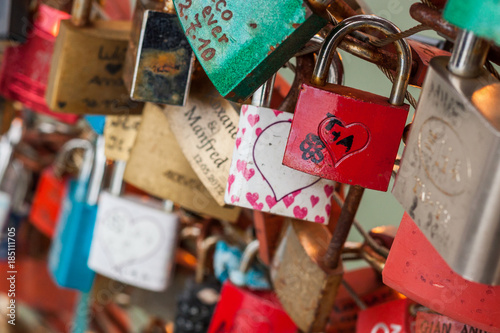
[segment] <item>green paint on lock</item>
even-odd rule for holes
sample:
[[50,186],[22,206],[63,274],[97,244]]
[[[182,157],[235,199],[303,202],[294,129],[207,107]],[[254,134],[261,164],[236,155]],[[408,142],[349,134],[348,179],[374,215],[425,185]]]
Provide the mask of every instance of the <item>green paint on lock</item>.
[[444,11],[443,16],[449,22],[459,27],[473,32],[477,35],[486,39],[495,41],[494,42],[500,45],[500,0],[485,0],[481,1],[471,0],[449,0]]
[[234,101],[243,101],[248,97],[269,78],[287,61],[317,32],[326,24],[326,20],[312,13],[305,2],[301,0],[287,0],[275,1],[263,0],[243,1],[209,0],[194,1],[190,0],[173,0],[185,33],[198,59],[216,88],[224,97]]

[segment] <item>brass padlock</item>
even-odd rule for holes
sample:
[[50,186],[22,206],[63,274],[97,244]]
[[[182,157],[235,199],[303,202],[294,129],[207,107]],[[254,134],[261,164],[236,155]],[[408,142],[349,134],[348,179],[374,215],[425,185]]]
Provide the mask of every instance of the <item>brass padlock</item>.
[[155,196],[172,201],[189,210],[202,214],[233,222],[238,218],[241,209],[231,207],[225,208],[218,205],[200,181],[184,156],[171,130],[168,121],[161,108],[151,103],[147,103],[145,107],[141,125],[125,171],[124,179],[129,183]]
[[172,105],[184,105],[188,95],[194,61],[194,55],[180,24],[171,0],[138,0],[135,9],[132,32],[127,52],[123,77],[132,100]]
[[71,20],[61,21],[59,34],[57,38],[45,97],[49,107],[55,111],[80,114],[133,114],[142,112],[142,104],[130,100],[127,93],[122,76],[123,68],[131,26],[130,22],[124,21],[104,21],[100,20],[89,22],[92,0],[75,0],[73,4],[73,11]]

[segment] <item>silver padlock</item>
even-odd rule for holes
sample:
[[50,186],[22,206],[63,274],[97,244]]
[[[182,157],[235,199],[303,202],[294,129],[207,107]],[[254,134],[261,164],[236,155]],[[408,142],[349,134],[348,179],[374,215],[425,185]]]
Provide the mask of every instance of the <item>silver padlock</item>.
[[437,57],[432,60],[423,87],[416,113],[393,191],[394,195],[440,254],[453,270],[468,280],[493,285],[500,285],[500,116],[500,83],[483,68],[489,47],[488,43],[467,31],[462,31],[457,38],[452,57]]

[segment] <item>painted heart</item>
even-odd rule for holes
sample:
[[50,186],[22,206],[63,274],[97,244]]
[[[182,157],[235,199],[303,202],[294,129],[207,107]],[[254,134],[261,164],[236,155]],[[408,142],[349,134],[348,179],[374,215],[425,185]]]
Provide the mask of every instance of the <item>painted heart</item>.
[[252,127],[259,122],[260,118],[260,116],[259,115],[249,114],[247,118],[248,121],[251,126]]
[[110,260],[115,267],[119,267],[149,258],[153,254],[158,251],[161,246],[164,237],[162,228],[158,225],[159,221],[145,216],[134,219],[129,219],[130,213],[123,209],[112,209],[100,222],[98,227],[99,231],[98,236],[101,243],[103,245]]
[[248,105],[243,105],[241,108],[241,112],[243,115],[244,116],[248,110]]
[[328,117],[321,122],[318,129],[320,138],[325,144],[335,166],[337,166],[344,160],[365,149],[368,145],[370,137],[369,132],[366,126],[360,123],[354,123],[346,125],[339,119],[335,117]]
[[283,201],[284,203],[287,208],[291,206],[294,202],[295,201],[295,197],[293,195],[289,195],[285,197],[284,196]]
[[242,138],[241,140],[241,138],[237,138],[236,141],[236,147],[238,150],[241,143]]
[[255,132],[257,136],[260,136],[261,132],[262,134],[262,129],[261,128],[257,128]]
[[252,206],[254,209],[258,210],[262,210],[263,208],[263,203],[257,203],[257,201],[259,198],[259,197],[258,193],[250,193],[250,192],[246,194],[246,197],[248,201]]
[[107,64],[105,68],[106,68],[107,72],[113,75],[118,73],[122,68],[123,65],[121,64]]
[[295,206],[293,210],[294,216],[299,219],[304,219],[307,215],[308,211],[306,207],[301,208],[300,206]]
[[274,113],[276,117],[277,117],[283,113],[283,111],[273,110]]
[[248,181],[249,180],[254,176],[255,172],[255,170],[251,168],[249,170],[247,167],[247,162],[242,160],[238,160],[237,163],[237,170],[242,173],[244,178]]
[[331,207],[328,203],[325,207],[325,210],[327,214],[327,216],[330,216],[331,212]]
[[248,181],[254,176],[255,172],[255,170],[251,168],[249,169],[245,169],[242,174],[243,174],[244,178]]
[[[293,198],[300,193],[300,191],[313,185],[322,179],[306,173],[301,172],[285,166],[282,164],[289,132],[290,132],[291,123],[285,120],[275,122],[264,128],[260,136],[257,138],[253,147],[253,160],[257,169],[274,194],[276,201],[284,200],[286,206],[289,207],[293,202]],[[291,194],[291,198],[285,199]]]
[[325,218],[322,216],[315,216],[315,222],[323,224],[325,222]]
[[268,205],[270,209],[276,205],[277,203],[276,199],[273,197],[269,195],[267,196],[266,197],[266,202]]
[[326,197],[330,197],[334,190],[334,187],[330,185],[325,185],[324,188],[325,194],[328,196]]
[[246,131],[246,128],[244,128],[240,131],[242,131],[242,135],[244,135]]
[[294,198],[302,192],[303,191],[300,190],[293,192],[292,195]]
[[235,180],[235,175],[231,174],[228,178],[228,193],[232,192],[231,191],[231,187]]
[[319,197],[317,196],[312,195],[310,198],[310,199],[313,209],[315,206],[319,201]]
[[234,195],[232,195],[231,198],[231,203],[239,202],[240,200],[240,198]]
[[241,172],[246,169],[247,163],[246,161],[242,160],[238,160],[237,163],[237,171],[240,172]]

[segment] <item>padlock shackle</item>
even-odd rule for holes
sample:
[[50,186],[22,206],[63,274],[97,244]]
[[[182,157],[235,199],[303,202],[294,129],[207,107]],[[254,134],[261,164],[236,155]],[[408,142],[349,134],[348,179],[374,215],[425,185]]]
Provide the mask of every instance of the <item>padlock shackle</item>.
[[208,258],[208,252],[213,248],[214,248],[218,241],[222,240],[222,236],[214,235],[209,237],[208,237],[201,242],[198,248],[197,258],[197,262],[195,276],[195,283],[202,283],[204,278],[206,266],[206,262]]
[[92,0],[73,0],[73,3],[71,15],[71,20],[74,25],[80,27],[85,26],[89,23],[92,6]]
[[100,135],[97,138],[95,145],[95,154],[92,173],[89,183],[87,193],[87,197],[86,201],[89,206],[93,206],[97,204],[106,166],[106,159],[104,151],[104,137]]
[[[340,22],[327,36],[318,56],[318,60],[315,67],[311,83],[317,86],[324,86],[326,83],[327,74],[335,51],[344,37],[350,33],[361,28],[374,28],[388,35],[401,32],[393,23],[383,18],[372,15],[357,15],[346,19]],[[404,38],[394,42],[399,57],[399,61],[397,73],[391,92],[389,103],[398,106],[404,104],[405,93],[408,85],[411,70],[412,62],[410,47]]]
[[257,239],[250,242],[245,249],[242,255],[239,271],[243,273],[246,273],[255,259],[258,253],[260,244],[259,239],[258,241]]
[[116,160],[114,163],[110,183],[109,190],[110,194],[114,195],[115,196],[120,196],[122,189],[124,175],[126,167],[126,161],[120,160]]
[[473,78],[479,76],[484,66],[491,45],[485,40],[466,30],[461,30],[458,34],[456,38],[452,54],[447,68],[455,75],[466,78]]
[[[341,58],[338,52],[334,52],[332,57],[331,64],[328,68],[327,82],[333,84],[343,85],[345,80],[344,72],[345,74],[343,63]],[[322,45],[326,39],[318,35],[316,35],[311,38],[311,42]]]
[[[53,168],[54,172],[57,177],[61,177],[65,171],[62,168],[64,167],[66,159],[68,158],[68,155],[76,149],[83,149],[87,151],[89,148],[93,154],[93,148],[88,140],[80,139],[76,138],[68,141],[64,144],[58,153],[53,163]],[[83,164],[82,166],[82,172],[88,172],[83,170]],[[90,164],[92,161],[90,159]],[[91,164],[90,167],[91,169]]]
[[12,122],[10,127],[7,133],[0,138],[0,186],[2,182],[8,168],[13,152],[14,148],[20,141],[22,136],[23,122],[20,118],[15,118]]
[[263,107],[268,108],[270,107],[272,98],[272,94],[277,73],[275,73],[272,77],[265,82],[261,87],[255,91],[252,97],[252,105],[259,107]]

